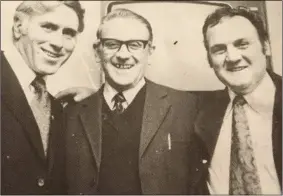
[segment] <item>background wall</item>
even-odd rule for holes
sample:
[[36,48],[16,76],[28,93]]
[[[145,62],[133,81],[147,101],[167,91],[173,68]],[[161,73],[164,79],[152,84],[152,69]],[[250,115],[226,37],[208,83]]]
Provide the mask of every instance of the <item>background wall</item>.
[[267,17],[270,39],[271,43],[272,57],[274,71],[282,76],[282,1],[266,1]]
[[[106,9],[109,2],[93,1],[81,1],[82,5],[86,10],[85,18],[86,28],[79,38],[77,47],[71,58],[55,75],[50,77],[48,81],[48,86],[51,93],[55,94],[59,91],[74,86],[84,86],[96,89],[100,87],[102,81],[100,65],[96,63],[93,53],[92,44],[96,37],[96,30],[99,24],[101,17],[106,13]],[[178,67],[172,67],[166,71],[166,69],[152,68],[148,68],[147,76],[153,80],[166,85],[181,89],[192,90],[201,90],[222,88],[222,85],[218,81],[211,69],[207,68],[203,69],[205,66],[198,70],[183,69],[186,64],[179,62],[175,65],[182,65]],[[253,10],[258,11],[264,15],[270,35],[272,54],[273,69],[282,76],[282,1],[218,1],[228,3],[233,6],[237,6],[241,5],[251,7]],[[13,15],[16,7],[21,1],[1,1],[1,50],[4,49],[9,38]],[[190,55],[197,55],[197,52],[190,54],[185,51],[176,50],[176,52],[186,53],[186,58],[190,58]],[[162,63],[162,57],[158,56],[153,57],[153,62],[160,59]],[[180,31],[179,35],[181,36],[185,26]],[[158,48],[162,51],[162,46]],[[199,75],[200,73],[204,73],[204,75]],[[156,11],[156,15],[158,15],[158,11]],[[195,41],[192,37],[191,41]],[[171,59],[175,61],[176,59]],[[182,59],[178,61],[183,61]]]

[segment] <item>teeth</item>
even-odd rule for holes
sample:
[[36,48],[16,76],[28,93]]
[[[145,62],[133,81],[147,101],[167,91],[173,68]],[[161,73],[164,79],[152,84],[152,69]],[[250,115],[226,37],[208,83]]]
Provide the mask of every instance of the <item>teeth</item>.
[[246,68],[247,67],[238,67],[234,68],[231,68],[230,71],[237,72],[235,71],[240,71]]
[[42,49],[47,55],[54,58],[58,58],[60,55],[59,54],[55,54],[48,51],[44,49]]
[[129,69],[134,66],[130,64],[115,64],[115,68],[116,67],[120,69]]

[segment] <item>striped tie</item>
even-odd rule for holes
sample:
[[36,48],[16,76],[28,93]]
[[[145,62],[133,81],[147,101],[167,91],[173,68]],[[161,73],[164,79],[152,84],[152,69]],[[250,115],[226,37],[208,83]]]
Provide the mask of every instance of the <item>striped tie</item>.
[[46,87],[45,81],[40,77],[36,77],[34,81],[30,84],[34,87],[34,91],[35,95],[31,103],[31,108],[39,128],[42,141],[45,154],[46,156],[47,152],[48,142],[49,133],[50,121],[51,111],[51,107],[50,98],[47,90]]
[[114,105],[113,109],[114,109],[113,111],[117,114],[122,114],[124,112],[125,108],[124,108],[122,103],[126,101],[126,100],[122,92],[117,93],[115,96],[114,96],[112,100],[114,101]]

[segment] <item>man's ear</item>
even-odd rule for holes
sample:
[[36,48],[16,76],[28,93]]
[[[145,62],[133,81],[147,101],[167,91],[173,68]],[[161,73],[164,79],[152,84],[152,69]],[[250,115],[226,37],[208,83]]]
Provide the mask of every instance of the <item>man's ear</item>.
[[271,56],[271,52],[270,43],[269,41],[264,41],[263,48],[263,53],[267,56]]
[[13,31],[13,35],[16,40],[20,39],[21,36],[27,34],[28,21],[29,17],[25,14],[24,13],[16,12],[14,18]]
[[96,40],[93,44],[94,53],[96,61],[98,64],[100,61],[100,51],[101,53],[100,49],[101,50],[99,46],[100,44],[100,40]]
[[153,52],[154,52],[156,47],[152,45],[150,45],[149,48],[148,65],[151,66],[152,64],[153,61],[154,63],[154,56],[152,56]]
[[93,44],[93,48],[94,50],[98,50],[100,42],[100,40],[98,39],[96,40],[95,40]]
[[157,47],[153,45],[149,47],[149,54],[152,55],[156,48]]
[[213,66],[212,62],[211,57],[208,51],[206,52],[207,54],[207,58],[210,68],[213,68]]

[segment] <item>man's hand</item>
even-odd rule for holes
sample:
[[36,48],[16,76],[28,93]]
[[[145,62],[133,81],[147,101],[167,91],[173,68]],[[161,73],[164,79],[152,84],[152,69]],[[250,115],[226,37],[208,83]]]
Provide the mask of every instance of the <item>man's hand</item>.
[[61,91],[55,95],[55,98],[65,105],[66,104],[72,102],[78,102],[88,97],[97,91],[95,90],[90,88],[84,87],[73,87]]

